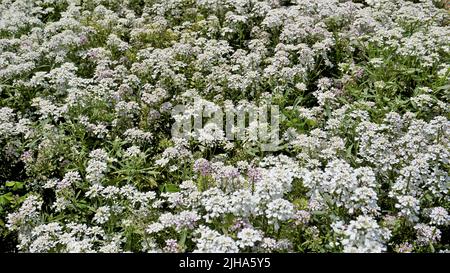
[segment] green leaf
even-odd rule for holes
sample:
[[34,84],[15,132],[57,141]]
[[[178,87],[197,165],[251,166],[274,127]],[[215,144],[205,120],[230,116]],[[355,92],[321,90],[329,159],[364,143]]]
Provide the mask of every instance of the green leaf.
[[145,183],[147,184],[152,187],[153,187],[157,186],[157,182],[155,181],[156,180],[150,177],[146,177],[142,179],[144,180],[143,181],[147,182]]
[[18,190],[23,188],[23,182],[11,181],[9,181],[5,183],[5,186],[8,187],[12,187],[14,191],[15,190]]
[[311,119],[307,119],[306,122],[308,125],[308,126],[313,127],[317,125],[317,122],[316,121]]
[[445,85],[438,88],[436,89],[439,90],[449,90],[450,88],[450,83],[449,85]]
[[245,149],[246,153],[255,157],[257,156],[256,154],[257,150],[253,148],[247,148],[249,149]]
[[311,212],[312,215],[323,216],[321,215],[325,215],[328,213],[325,211],[315,211]]
[[184,247],[187,236],[187,231],[188,230],[184,229],[181,234],[180,240],[179,241],[179,245],[183,247]]
[[346,156],[349,158],[353,157],[352,156],[352,152],[353,144],[351,144],[346,150]]
[[7,193],[0,196],[1,199],[2,197],[3,201],[4,202],[0,201],[0,203],[7,204],[11,202],[12,200],[13,202],[14,197],[12,193],[10,192]]
[[81,200],[77,202],[76,201],[75,206],[78,208],[82,210],[86,210],[85,209],[92,211],[94,211],[96,210],[92,208],[86,201],[82,200]]
[[2,195],[0,197],[0,205],[3,206],[7,204],[8,204],[8,200]]
[[179,190],[178,186],[175,184],[170,184],[166,183],[165,186],[165,191],[168,192],[178,192]]

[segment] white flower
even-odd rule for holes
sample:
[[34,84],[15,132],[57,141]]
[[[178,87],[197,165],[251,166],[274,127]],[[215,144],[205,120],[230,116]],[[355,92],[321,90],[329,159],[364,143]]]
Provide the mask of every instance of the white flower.
[[262,236],[262,232],[254,229],[252,228],[244,228],[237,234],[238,240],[239,238],[238,244],[240,248],[252,247],[256,244],[254,243],[261,241],[263,237]]
[[124,133],[124,135],[127,141],[129,141],[133,143],[147,143],[151,141],[153,137],[153,135],[149,132],[145,132],[139,129],[135,128],[130,128],[132,129],[127,129]]
[[431,209],[430,216],[431,220],[430,223],[436,225],[447,225],[450,221],[450,217],[446,209],[442,207],[436,207]]
[[177,230],[181,230],[184,228],[193,229],[196,224],[197,221],[200,220],[200,217],[196,211],[182,211],[182,212],[177,215],[176,214],[175,222],[175,226]]
[[220,189],[216,188],[212,188],[203,192],[201,201],[207,213],[204,217],[206,221],[210,221],[214,218],[219,217],[223,215],[229,211],[230,207],[230,200]]
[[143,155],[143,154],[138,146],[132,146],[128,148],[127,149],[124,154],[124,156],[128,158],[133,157],[139,157]]
[[157,233],[165,228],[163,224],[156,222],[151,224],[147,227],[146,232],[150,234]]
[[159,218],[159,222],[165,227],[170,227],[175,226],[177,217],[171,213],[169,212],[161,214]]
[[418,216],[420,208],[419,205],[419,200],[412,196],[397,196],[398,202],[395,206],[396,208],[400,209],[399,214],[401,216],[405,217],[409,220],[414,222],[418,220]]
[[107,152],[103,149],[95,149],[89,153],[89,157],[94,160],[103,161],[107,161],[109,157],[108,156]]
[[294,208],[293,204],[286,200],[279,198],[281,199],[276,199],[270,202],[267,206],[267,208],[265,212],[267,217],[270,220],[268,221],[273,223],[277,221],[285,221],[293,218],[294,214]]
[[222,235],[216,231],[210,229],[204,226],[200,226],[197,230],[197,233],[200,234],[200,237],[196,239],[196,249],[193,251],[196,253],[234,253],[238,252],[238,247],[235,241],[231,238],[227,236]]
[[103,224],[107,222],[111,216],[110,207],[106,206],[103,206],[98,208],[94,216],[93,221],[99,224]]
[[294,216],[295,222],[298,225],[306,225],[310,221],[311,215],[308,211],[302,210],[297,210]]
[[82,180],[81,179],[79,172],[75,171],[69,171],[71,172],[67,172],[64,176],[64,180],[63,178],[60,182],[55,183],[58,190],[62,190],[68,188],[73,184]]
[[426,225],[427,224],[418,223],[420,224],[415,225],[414,228],[415,229],[417,234],[417,238],[416,242],[420,245],[426,246],[430,244],[437,243],[441,238],[441,232],[438,228]]
[[208,123],[202,128],[198,130],[198,135],[197,140],[203,145],[207,147],[211,147],[215,144],[221,143],[225,141],[225,137],[224,132],[221,127],[220,129],[217,124],[213,123]]
[[234,192],[230,199],[230,212],[237,216],[247,217],[252,215],[255,216],[260,214],[260,204],[261,198],[256,194],[252,194],[250,190],[243,189]]
[[29,195],[22,204],[18,211],[8,214],[6,227],[12,230],[17,230],[21,226],[28,222],[36,220],[39,215],[40,210],[43,203],[42,199],[38,196],[34,195]]
[[347,226],[342,222],[335,222],[332,226],[333,229],[340,238],[339,241],[342,246],[344,252],[355,252],[359,253],[364,252],[373,252],[377,253],[386,251],[386,243],[389,239],[391,235],[390,231],[384,228],[381,228],[375,220],[368,216],[358,216],[356,220],[351,220]]
[[86,169],[86,174],[87,172],[86,178],[89,182],[94,183],[100,183],[102,178],[104,177],[104,173],[106,172],[107,168],[107,163],[93,159],[89,160],[88,165]]

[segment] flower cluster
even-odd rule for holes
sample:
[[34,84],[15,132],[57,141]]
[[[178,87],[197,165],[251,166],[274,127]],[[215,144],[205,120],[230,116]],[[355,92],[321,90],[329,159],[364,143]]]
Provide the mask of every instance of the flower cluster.
[[[375,0],[231,0],[155,0],[149,1],[1,0],[0,9],[0,239],[9,251],[40,252],[448,252],[450,248],[450,176],[449,65],[450,43],[449,13],[439,1]],[[267,116],[259,114],[268,109]]]

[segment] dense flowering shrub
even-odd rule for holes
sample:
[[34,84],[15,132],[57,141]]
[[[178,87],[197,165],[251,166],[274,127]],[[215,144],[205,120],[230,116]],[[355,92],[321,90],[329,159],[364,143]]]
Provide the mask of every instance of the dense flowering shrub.
[[[443,0],[368,0],[364,1],[308,0],[2,0],[0,6],[0,251],[43,252],[448,252],[450,248],[449,147],[450,17]],[[277,129],[270,132],[281,136],[276,150],[266,151],[255,132],[261,124],[243,120],[248,125],[241,138],[229,139],[224,129],[210,122],[187,138],[172,135],[174,122],[189,121],[201,109],[212,113],[222,109],[236,113],[249,109],[258,110],[262,105],[276,105],[282,114]],[[184,112],[172,115],[175,105],[185,105]]]

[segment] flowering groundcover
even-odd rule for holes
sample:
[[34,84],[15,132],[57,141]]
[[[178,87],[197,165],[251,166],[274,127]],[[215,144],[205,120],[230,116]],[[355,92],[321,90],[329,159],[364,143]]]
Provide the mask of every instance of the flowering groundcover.
[[428,0],[368,0],[364,1],[306,0],[3,0],[0,4],[0,251],[5,252],[423,252],[446,252],[450,251],[449,180],[450,17],[446,1]]

